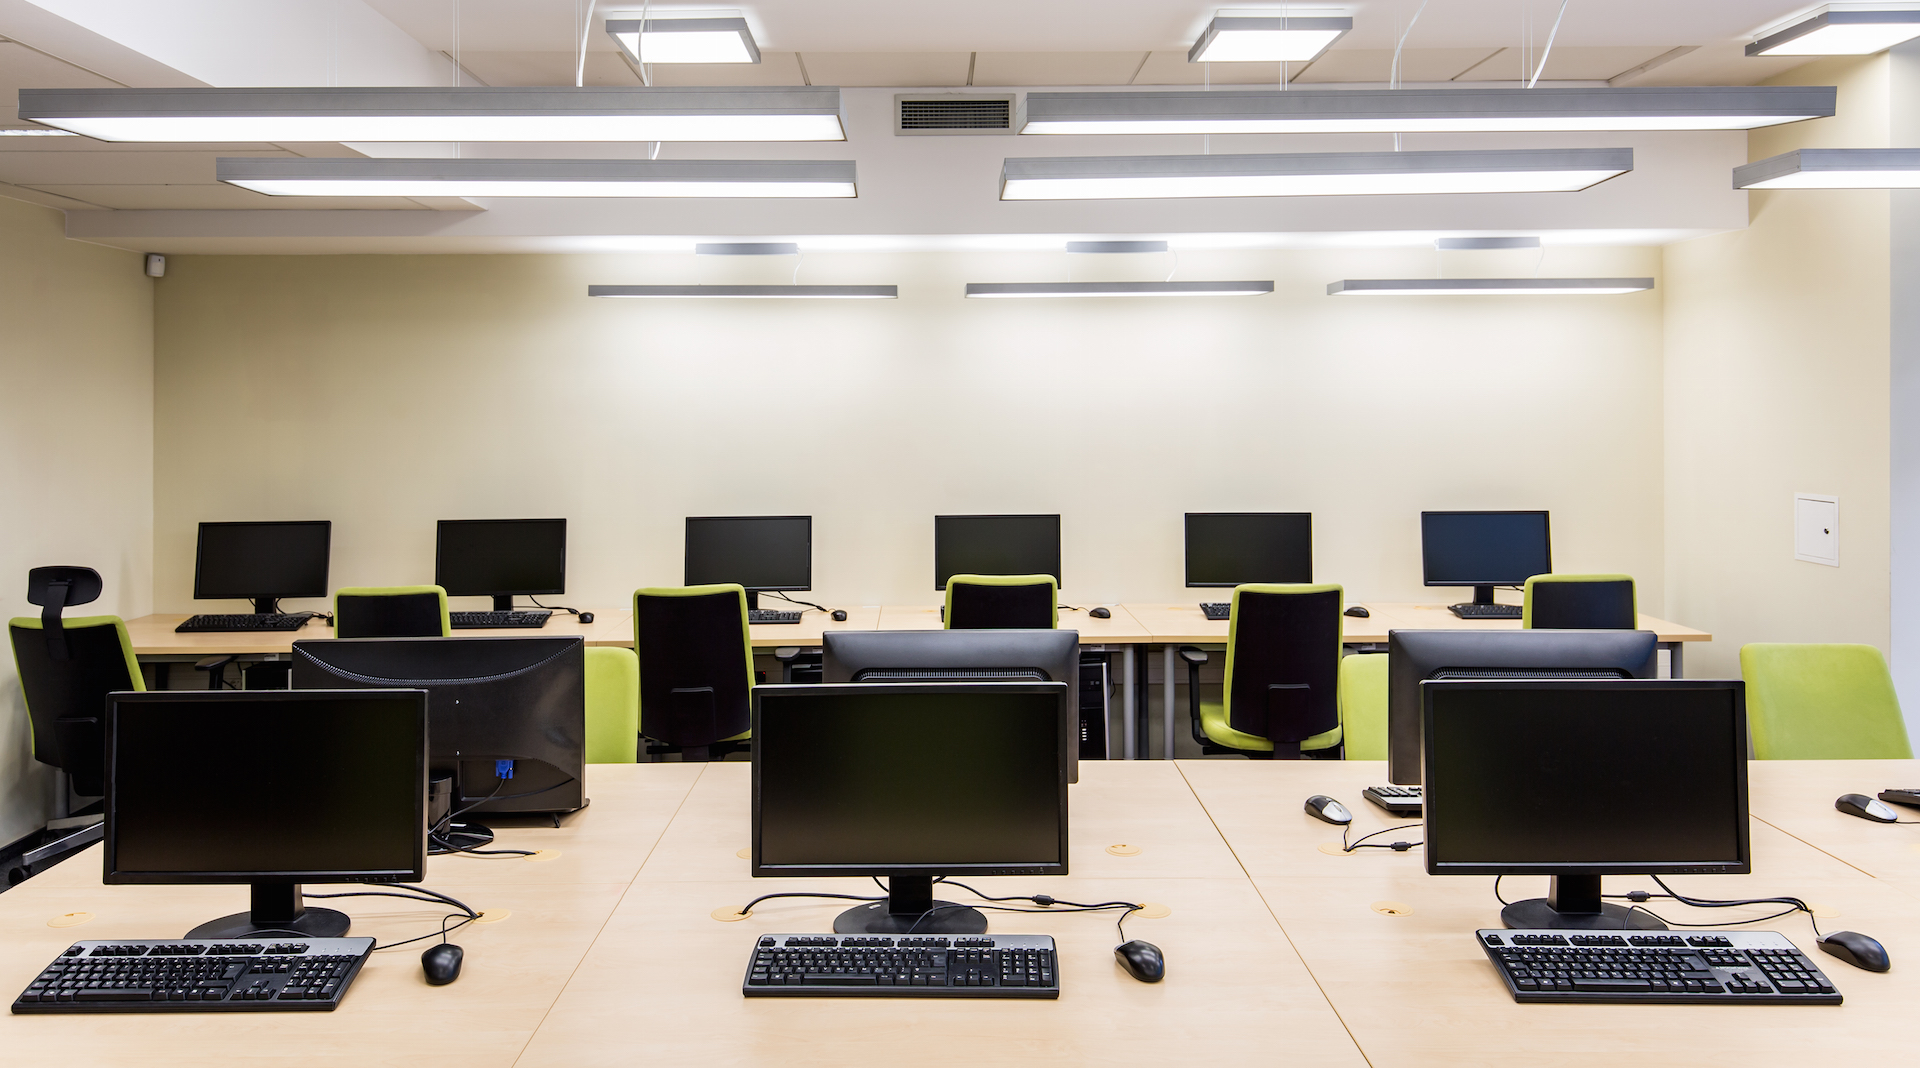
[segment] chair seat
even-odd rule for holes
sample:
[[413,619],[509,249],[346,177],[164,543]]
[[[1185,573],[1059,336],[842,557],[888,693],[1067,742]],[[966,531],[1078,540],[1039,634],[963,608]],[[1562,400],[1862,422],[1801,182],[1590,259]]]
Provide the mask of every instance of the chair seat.
[[[1270,740],[1235,730],[1227,723],[1223,702],[1203,700],[1200,705],[1202,729],[1210,741],[1217,745],[1244,751],[1271,751],[1274,745]],[[1313,751],[1330,748],[1342,743],[1343,729],[1337,726],[1331,730],[1311,737],[1301,743],[1301,751]]]

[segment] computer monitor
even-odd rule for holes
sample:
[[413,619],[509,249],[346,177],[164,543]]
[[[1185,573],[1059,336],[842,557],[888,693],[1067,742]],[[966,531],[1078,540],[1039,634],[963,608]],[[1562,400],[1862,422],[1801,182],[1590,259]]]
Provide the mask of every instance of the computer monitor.
[[1185,518],[1185,585],[1189,587],[1232,587],[1248,583],[1310,583],[1312,579],[1312,513],[1275,513],[1186,513]]
[[1617,680],[1613,681],[1441,681],[1424,683],[1426,868],[1430,874],[1551,876],[1550,896],[1510,904],[1501,915],[1509,928],[1662,929],[1666,926],[1645,911],[1601,904],[1601,876],[1750,872],[1744,684],[1738,680]]
[[418,688],[429,693],[435,851],[471,847],[492,840],[491,829],[470,819],[444,826],[457,813],[527,814],[575,811],[586,803],[583,790],[585,721],[584,641],[578,636],[309,640],[292,643],[291,685],[295,689]]
[[424,878],[427,775],[427,693],[417,689],[117,692],[107,697],[103,883],[114,884],[250,884],[251,910],[201,924],[184,938],[228,938],[281,935],[339,937],[348,931],[348,916],[333,910],[304,908],[301,883],[408,882]]
[[1522,585],[1532,576],[1552,573],[1548,511],[1481,511],[1421,512],[1424,586],[1473,586],[1473,604],[1493,604],[1493,587]]
[[935,589],[944,591],[949,577],[955,574],[1012,575],[1051,575],[1059,586],[1065,586],[1061,573],[1060,515],[967,515],[935,517]]
[[875,876],[889,879],[888,900],[851,908],[835,919],[835,932],[937,935],[983,933],[987,922],[981,911],[933,899],[933,881],[940,876],[1023,876],[1068,874],[1068,797],[1065,746],[1057,721],[1064,683],[768,685],[753,690],[752,876]]
[[811,589],[811,516],[740,516],[732,517],[686,517],[684,584],[737,583],[746,588],[749,609],[758,608],[759,591],[802,591]]
[[1421,682],[1428,680],[1471,679],[1652,679],[1657,673],[1657,635],[1651,631],[1501,630],[1395,630],[1388,631],[1389,779],[1396,784],[1413,785],[1421,783]]
[[251,599],[256,614],[273,614],[277,609],[276,600],[285,597],[325,597],[327,593],[331,521],[303,521],[299,522],[204,522],[199,524],[194,587],[195,599]]
[[[823,635],[822,683],[1066,682],[1077,687],[1079,667],[1079,634],[1074,630],[1043,629],[1002,629],[992,630],[830,631]],[[1069,766],[1069,782],[1078,782],[1078,704],[1076,692],[1062,693],[1061,720]]]
[[495,611],[512,611],[514,595],[562,595],[565,591],[566,559],[566,519],[440,520],[437,525],[435,580],[451,596],[490,596]]

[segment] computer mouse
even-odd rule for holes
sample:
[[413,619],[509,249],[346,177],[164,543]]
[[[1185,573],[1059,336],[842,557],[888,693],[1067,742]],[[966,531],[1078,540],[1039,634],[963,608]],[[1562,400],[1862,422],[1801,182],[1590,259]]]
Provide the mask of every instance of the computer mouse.
[[450,984],[459,977],[464,953],[460,946],[448,943],[442,943],[429,948],[422,953],[421,959],[427,984],[438,986]]
[[1350,824],[1352,819],[1351,813],[1340,802],[1326,795],[1314,795],[1305,802],[1305,812],[1327,823],[1344,826]]
[[1364,605],[1354,605],[1349,607],[1344,611],[1344,615],[1351,617],[1362,618],[1366,618],[1370,617],[1370,612]]
[[1885,803],[1862,794],[1853,793],[1840,796],[1834,803],[1837,811],[1876,822],[1893,823],[1898,821],[1898,814]]
[[1161,981],[1165,974],[1165,962],[1161,950],[1155,945],[1136,939],[1115,947],[1115,955],[1121,966],[1134,978],[1142,982],[1153,983]]
[[847,620],[848,614],[845,610],[835,609],[830,614],[832,620],[836,622],[842,622]]
[[1091,618],[1106,619],[1111,617],[1111,613],[1109,609],[1103,606],[1090,609],[1088,614]]
[[583,611],[578,614],[578,622],[582,624],[590,624],[594,622],[594,613]]
[[1884,947],[1876,940],[1869,936],[1852,931],[1838,931],[1830,934],[1819,940],[1817,944],[1821,950],[1855,967],[1874,972],[1887,972],[1890,968],[1890,960]]

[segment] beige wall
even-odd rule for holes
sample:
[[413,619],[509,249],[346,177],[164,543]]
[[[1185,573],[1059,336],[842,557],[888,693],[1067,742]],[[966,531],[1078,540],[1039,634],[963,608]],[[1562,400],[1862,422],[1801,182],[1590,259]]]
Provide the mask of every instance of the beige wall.
[[[1737,675],[1739,646],[1760,640],[1889,643],[1889,198],[1885,191],[1794,191],[1751,193],[1749,229],[1666,247],[1667,615],[1715,632],[1715,642],[1689,655],[1690,674]],[[1887,145],[1887,56],[1816,61],[1777,80],[1782,84],[1833,84],[1841,87],[1837,117],[1753,133],[1750,154],[1757,160],[1801,147],[1878,147]],[[1798,491],[1838,495],[1841,503],[1841,567],[1834,568],[1793,559],[1792,495]]]
[[[0,198],[0,427],[0,512],[6,516],[6,534],[0,538],[0,617],[39,613],[25,598],[25,572],[36,565],[72,564],[94,567],[106,581],[102,599],[77,611],[135,616],[151,611],[153,466],[152,284],[142,273],[140,255],[65,240],[59,211]],[[10,841],[44,821],[53,797],[51,770],[31,760],[28,722],[11,654],[0,660],[0,842]]]

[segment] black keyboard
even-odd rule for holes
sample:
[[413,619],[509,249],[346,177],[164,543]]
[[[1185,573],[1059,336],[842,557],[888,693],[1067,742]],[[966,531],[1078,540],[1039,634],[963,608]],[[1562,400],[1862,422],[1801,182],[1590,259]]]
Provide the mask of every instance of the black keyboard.
[[1890,788],[1882,791],[1878,795],[1878,799],[1882,801],[1912,806],[1920,806],[1920,788]]
[[867,669],[856,673],[855,682],[891,681],[906,682],[951,680],[962,681],[1048,682],[1045,673],[1035,669],[1019,668],[988,668],[984,669]]
[[1480,930],[1477,937],[1518,1002],[1738,1003],[1743,1004],[1841,1004],[1842,998],[1823,972],[1784,935],[1769,931],[1737,931],[1715,934],[1569,932],[1556,930]]
[[1461,603],[1448,606],[1450,611],[1459,618],[1471,620],[1486,619],[1490,620],[1521,619],[1523,614],[1523,607],[1518,605]]
[[11,1006],[14,1014],[166,1012],[326,1011],[335,1009],[372,951],[373,937],[246,941],[197,939],[79,942],[66,950],[35,978]]
[[453,629],[540,629],[545,625],[552,613],[546,610],[513,610],[509,611],[463,611],[450,613],[450,624]]
[[233,614],[201,614],[191,616],[176,627],[177,633],[212,632],[279,632],[300,630],[315,613],[281,613],[271,614],[237,613]]
[[801,620],[802,612],[798,610],[750,609],[748,613],[748,623],[753,624],[798,624]]
[[1423,811],[1423,792],[1420,786],[1385,785],[1367,787],[1363,792],[1364,798],[1396,817],[1419,817]]
[[1228,621],[1231,617],[1231,602],[1201,602],[1199,606],[1207,620],[1214,621]]
[[1049,936],[1009,935],[957,936],[763,935],[752,953],[742,993],[748,997],[901,997],[1058,999],[1059,993],[1054,940]]

